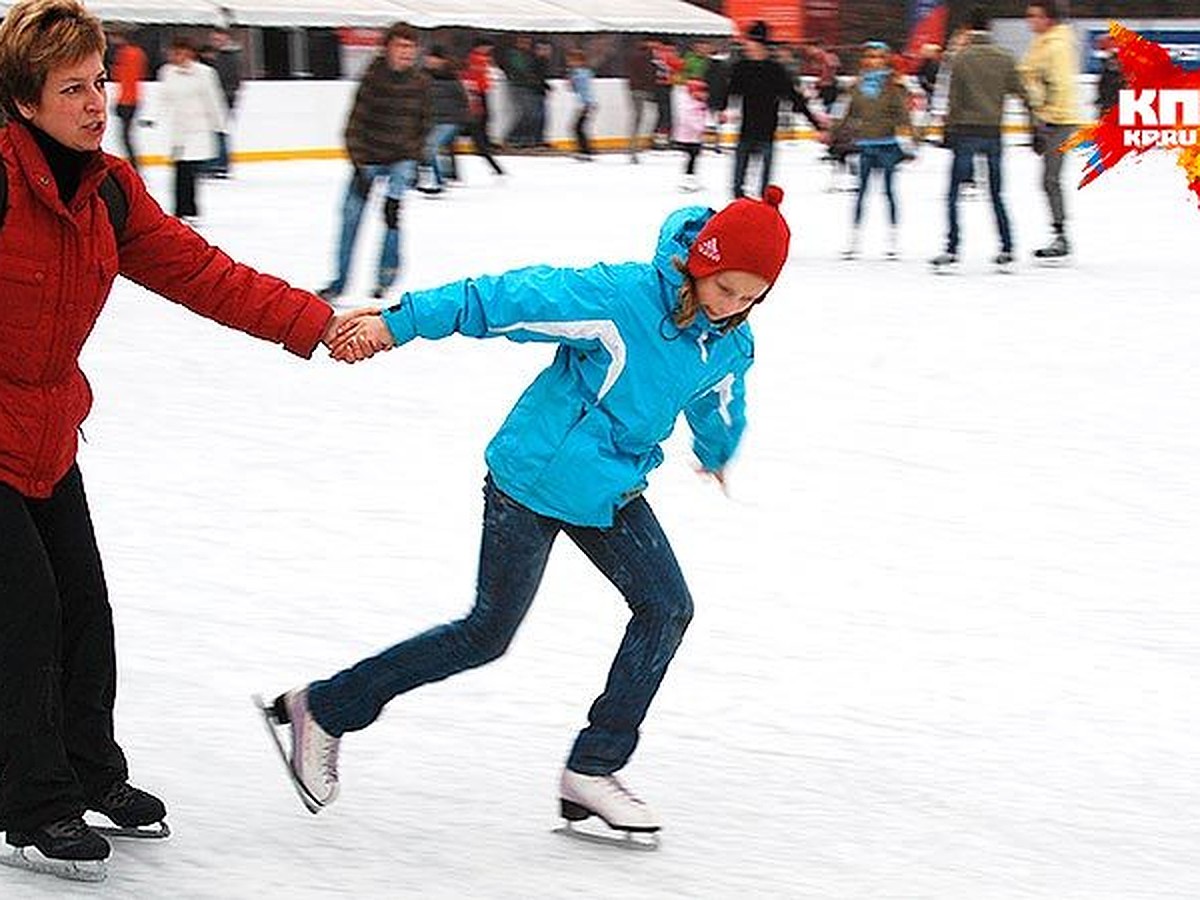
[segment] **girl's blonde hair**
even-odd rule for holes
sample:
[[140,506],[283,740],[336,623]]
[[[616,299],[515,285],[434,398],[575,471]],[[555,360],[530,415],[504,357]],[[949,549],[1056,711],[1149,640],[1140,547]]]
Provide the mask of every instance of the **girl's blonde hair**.
[[39,102],[47,78],[51,70],[62,65],[78,62],[91,53],[103,54],[106,46],[105,36],[99,19],[91,15],[78,0],[19,0],[8,11],[0,27],[0,102],[7,113],[15,118],[22,118],[16,103],[35,105]]
[[[694,321],[700,309],[695,277],[690,273],[683,258],[675,257],[672,261],[676,269],[684,276],[677,295],[677,302],[672,311],[672,321],[678,329],[688,328]],[[728,333],[746,321],[753,306],[720,322],[720,333]]]

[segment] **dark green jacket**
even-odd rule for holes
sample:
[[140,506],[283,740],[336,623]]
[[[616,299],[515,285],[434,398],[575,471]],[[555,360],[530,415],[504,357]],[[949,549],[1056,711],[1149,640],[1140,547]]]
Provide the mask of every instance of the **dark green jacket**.
[[971,36],[970,43],[954,56],[951,68],[948,109],[945,126],[948,133],[991,137],[1000,135],[1006,95],[1013,94],[1026,101],[1025,91],[1017,71],[1015,59],[1008,51],[993,44],[989,34],[975,31]]
[[853,90],[845,117],[849,133],[857,141],[877,141],[895,137],[899,131],[910,127],[910,118],[907,105],[907,91],[890,79],[876,97],[867,96],[856,83]]

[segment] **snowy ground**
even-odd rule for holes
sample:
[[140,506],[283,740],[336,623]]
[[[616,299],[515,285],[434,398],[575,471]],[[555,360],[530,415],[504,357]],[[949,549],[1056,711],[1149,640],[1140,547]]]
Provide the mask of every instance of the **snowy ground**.
[[[621,600],[565,539],[557,547],[538,601],[508,656],[496,664],[396,700],[376,725],[343,741],[343,799],[316,818],[305,812],[287,784],[249,700],[329,673],[418,629],[463,614],[471,601],[481,508],[482,449],[522,387],[551,355],[547,347],[461,339],[415,344],[358,367],[303,361],[198,319],[122,281],[84,355],[98,397],[81,456],[116,611],[121,672],[117,725],[137,782],[163,794],[176,835],[166,844],[119,845],[101,887],[0,869],[3,897],[446,897],[1132,898],[1200,896],[1200,730],[1196,718],[1200,625],[1196,604],[1200,437],[1195,260],[1200,218],[1168,160],[1149,161],[1070,196],[1079,259],[1071,270],[988,273],[996,241],[987,203],[964,204],[965,274],[937,279],[924,263],[942,244],[947,155],[930,149],[901,175],[905,261],[882,262],[882,201],[872,196],[867,260],[841,263],[851,195],[829,193],[812,145],[783,146],[777,161],[795,241],[784,279],[754,319],[758,342],[747,437],[726,497],[693,475],[682,425],[649,494],[691,581],[698,614],[648,720],[629,778],[667,822],[659,853],[624,853],[554,836],[558,769],[615,650],[625,617]],[[407,287],[528,263],[647,258],[661,216],[677,204],[678,157],[659,155],[634,168],[615,155],[588,166],[565,159],[512,158],[503,184],[466,159],[468,185],[439,202],[416,197],[406,207]],[[244,165],[233,182],[202,185],[203,233],[243,259],[309,287],[326,280],[344,166],[336,162]],[[1035,158],[1018,149],[1009,155],[1008,198],[1023,258],[1047,236]],[[724,203],[731,156],[702,158],[703,201]],[[378,249],[374,229],[362,237],[364,271]],[[168,196],[166,171],[148,173],[156,194]]]

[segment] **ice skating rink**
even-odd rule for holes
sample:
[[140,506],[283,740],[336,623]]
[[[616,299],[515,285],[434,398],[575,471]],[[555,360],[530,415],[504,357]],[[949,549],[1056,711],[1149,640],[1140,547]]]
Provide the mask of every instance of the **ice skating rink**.
[[[694,475],[682,421],[648,493],[691,582],[697,615],[647,721],[628,779],[666,821],[659,853],[628,853],[555,836],[557,774],[621,637],[623,601],[565,538],[557,545],[540,595],[508,655],[495,664],[396,699],[375,726],[342,742],[342,799],[315,818],[295,798],[248,698],[322,677],[419,629],[464,614],[472,601],[486,441],[553,348],[460,338],[416,343],[355,367],[296,359],[119,282],[83,358],[98,397],[80,457],[115,607],[120,673],[117,722],[134,781],[164,796],[175,835],[168,843],[119,844],[102,887],[0,869],[4,898],[948,898],[1193,898],[1200,895],[1200,610],[1200,299],[1195,292],[1200,215],[1168,157],[1126,168],[1069,197],[1077,259],[1069,270],[1033,269],[1028,257],[1049,236],[1037,160],[1024,148],[1009,152],[1006,191],[1023,266],[1009,277],[987,271],[997,243],[987,202],[964,202],[963,274],[935,278],[925,260],[942,248],[948,155],[930,147],[899,175],[904,260],[884,262],[882,195],[871,195],[863,261],[841,262],[853,195],[831,193],[814,144],[781,145],[776,168],[795,238],[783,279],[752,319],[758,339],[745,444],[729,474],[730,498]],[[636,168],[617,155],[585,165],[566,158],[506,158],[511,176],[497,183],[475,157],[463,160],[467,184],[441,200],[406,200],[403,288],[537,262],[572,264],[649,257],[661,216],[680,204],[726,202],[731,155],[701,158],[702,194],[678,194],[681,154],[653,154]],[[345,163],[245,164],[232,182],[201,185],[202,233],[243,260],[313,289],[328,280]],[[358,296],[365,296],[382,218],[375,206],[360,239]],[[157,197],[169,198],[168,171],[147,173]]]

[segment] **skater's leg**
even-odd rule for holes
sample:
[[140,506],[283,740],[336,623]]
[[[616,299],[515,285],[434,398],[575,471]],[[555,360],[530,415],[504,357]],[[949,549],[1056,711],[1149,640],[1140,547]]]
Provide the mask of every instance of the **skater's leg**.
[[1048,129],[1046,149],[1044,155],[1043,186],[1050,208],[1053,228],[1056,234],[1064,233],[1066,216],[1064,195],[1062,188],[1062,171],[1065,155],[1059,148],[1074,130],[1071,126],[1054,125]]
[[308,704],[314,718],[328,734],[339,738],[344,732],[363,729],[377,717],[386,703],[399,694],[499,658],[505,651],[531,604],[542,577],[549,554],[561,523],[534,513],[497,489],[489,476],[484,487],[485,507],[475,606],[465,618],[427,630],[330,678],[309,685]]
[[328,288],[334,295],[339,294],[344,290],[349,277],[354,247],[363,212],[376,174],[376,167],[354,167],[343,199],[341,227],[335,251],[336,275]]
[[853,224],[857,228],[861,223],[864,205],[865,196],[869,186],[870,178],[876,162],[876,156],[870,147],[864,147],[860,154],[860,159],[858,187],[854,211]]
[[760,186],[759,194],[760,198],[765,196],[767,187],[770,183],[773,165],[774,141],[769,139],[761,143],[760,147],[761,157]]
[[394,282],[399,272],[400,266],[401,236],[401,211],[404,193],[416,177],[416,162],[412,160],[404,160],[388,167],[388,180],[383,212],[385,227],[376,281],[376,296],[381,296]]
[[114,783],[126,781],[128,773],[125,757],[114,739],[113,716],[116,686],[116,666],[112,612],[80,471],[76,465],[68,472],[49,500],[30,509],[53,570],[61,605],[62,635],[62,734],[70,762],[87,797],[97,796]]
[[613,526],[605,529],[563,526],[573,541],[621,592],[633,613],[611,668],[604,691],[594,702],[588,714],[589,724],[578,736],[568,761],[568,769],[587,775],[608,775],[625,766],[637,743],[640,726],[692,616],[692,600],[670,545],[645,498],[638,497],[619,511]]
[[1002,193],[1003,182],[1002,173],[1002,157],[1003,149],[1001,138],[989,139],[985,152],[987,165],[990,196],[1000,238],[1002,251],[1007,253],[1012,251],[1013,245],[1010,222],[1006,210]]
[[894,227],[898,224],[898,208],[894,190],[894,177],[898,161],[899,160],[894,156],[883,164],[882,171],[885,195],[888,204],[889,220],[890,225]]
[[735,199],[744,196],[744,184],[753,143],[748,139],[739,139],[735,149],[735,153],[732,192]]
[[949,230],[946,249],[951,254],[957,253],[960,239],[958,201],[962,185],[970,179],[972,170],[975,144],[971,138],[960,137],[955,141],[952,162],[950,183],[947,200],[949,224]]
[[81,814],[85,806],[82,789],[69,762],[62,734],[62,612],[55,572],[29,508],[50,502],[25,498],[7,485],[0,484],[0,657],[0,830],[16,831],[33,829],[64,817]]

